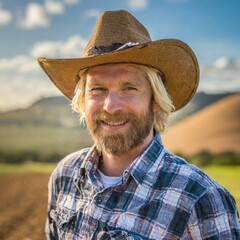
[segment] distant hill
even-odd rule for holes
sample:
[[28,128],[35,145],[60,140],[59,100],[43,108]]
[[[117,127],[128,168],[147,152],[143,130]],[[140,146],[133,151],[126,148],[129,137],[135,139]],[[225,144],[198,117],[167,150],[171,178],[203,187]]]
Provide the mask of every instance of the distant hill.
[[207,151],[212,153],[231,152],[240,153],[240,93],[238,93],[224,98],[205,108],[201,111],[181,121],[170,128],[169,132],[165,135],[163,135],[163,142],[166,147],[172,151],[188,155],[193,155],[203,151]]
[[72,112],[70,105],[70,103],[66,98],[62,97],[50,97],[48,98],[44,98],[36,102],[29,107],[25,109],[21,109],[3,113],[0,113],[0,125],[11,125],[13,124],[21,126],[26,125],[44,126],[67,127],[74,127],[79,126],[79,123],[77,114]]
[[224,98],[233,94],[235,93],[229,93],[211,94],[207,94],[202,92],[198,92],[187,105],[182,109],[173,114],[172,115],[172,122],[174,123],[179,121],[195,113]]

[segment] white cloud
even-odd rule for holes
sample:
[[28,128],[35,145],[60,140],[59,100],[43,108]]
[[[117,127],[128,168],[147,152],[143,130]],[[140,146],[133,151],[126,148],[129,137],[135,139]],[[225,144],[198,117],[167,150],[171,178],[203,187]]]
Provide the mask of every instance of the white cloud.
[[89,18],[98,18],[102,12],[103,11],[101,11],[97,9],[90,9],[86,11],[85,15]]
[[39,71],[39,67],[37,61],[32,57],[23,55],[21,56],[17,56],[12,58],[6,59],[0,59],[0,73],[7,72],[15,72],[16,74],[21,73],[31,73]]
[[224,70],[231,69],[240,70],[240,59],[229,58],[225,57],[222,57],[220,58],[215,61],[214,66],[218,69],[226,69]]
[[0,111],[5,111],[18,108],[26,107],[38,99],[44,96],[48,96],[60,94],[60,93],[57,89],[51,82],[41,69],[35,57],[23,55],[7,59],[0,59],[0,98]]
[[55,57],[60,55],[60,53],[62,50],[61,48],[62,44],[59,40],[58,42],[56,41],[54,42],[50,41],[47,41],[43,42],[39,42],[34,45],[31,51],[31,54],[34,56],[39,57],[37,56],[51,57]]
[[64,2],[66,5],[70,5],[77,4],[81,1],[79,0],[64,0]]
[[48,15],[44,7],[41,5],[37,3],[29,3],[27,7],[25,15],[23,19],[21,20],[20,21],[20,26],[26,29],[32,29],[38,27],[48,27],[50,24],[50,20]]
[[65,9],[65,7],[63,3],[53,0],[46,0],[45,5],[45,7],[48,13],[50,14],[57,15],[55,14],[60,14],[64,13]]
[[44,73],[40,73],[38,76],[34,76],[31,74],[19,74],[21,75],[14,74],[14,76],[4,75],[1,74],[0,83],[1,84],[0,93],[1,98],[0,105],[0,111],[7,111],[18,108],[23,108],[28,106],[40,98],[54,95],[58,95],[61,93],[57,89],[51,82]]
[[[25,11],[25,15],[18,21],[18,25],[26,29],[33,29],[41,27],[49,27],[51,22],[51,17],[52,15],[56,15],[63,14],[65,11],[65,6],[67,5],[71,5],[76,4],[80,2],[80,0],[44,0],[46,1],[42,4],[32,2],[28,4]],[[0,17],[0,25],[1,23],[1,15]],[[0,10],[0,16],[1,14],[1,8]]]
[[7,25],[11,22],[13,17],[12,16],[11,12],[7,10],[3,9],[0,7],[0,25]]
[[219,69],[223,69],[228,67],[230,63],[230,60],[227,58],[226,57],[222,57],[222,58],[217,59],[215,62],[214,66]]
[[236,59],[233,59],[225,57],[221,57],[216,60],[212,65],[202,66],[201,70],[200,89],[200,90],[210,92],[220,92],[225,91],[223,92],[234,91],[240,91],[240,59],[234,58]]
[[0,98],[0,111],[5,111],[18,108],[25,107],[32,103],[41,97],[45,96],[59,95],[60,93],[57,89],[51,82],[41,69],[37,61],[36,57],[40,56],[53,57],[64,57],[68,58],[73,57],[80,57],[87,42],[81,36],[75,35],[77,36],[72,36],[65,41],[51,42],[40,42],[35,45],[30,53],[32,55],[21,55],[10,58],[4,58],[0,59]]
[[0,111],[5,111],[18,108],[26,107],[41,97],[46,96],[58,95],[61,93],[57,89],[51,82],[41,69],[36,59],[37,56],[55,57],[59,57],[63,56],[67,58],[74,57],[80,57],[87,41],[80,36],[76,35],[77,36],[72,36],[65,41],[51,42],[38,42],[32,49],[31,55],[26,55],[16,56],[12,58],[8,58],[0,59],[0,76],[1,74],[0,82]]
[[136,10],[142,10],[147,7],[148,3],[148,0],[129,0],[128,4],[131,9]]
[[223,79],[231,77],[236,77],[240,78],[240,59],[236,58],[232,58],[223,57],[219,58],[211,65],[203,66],[202,69],[202,76],[207,77],[217,77],[221,79]]
[[209,93],[218,93],[235,92],[239,92],[240,90],[240,82],[239,78],[231,78],[219,79],[215,77],[211,77],[205,78],[207,77],[202,77],[199,84],[199,91],[201,91]]
[[31,54],[36,57],[42,56],[47,57],[62,57],[67,58],[76,57],[80,57],[87,43],[85,39],[84,40],[81,36],[75,35],[77,36],[72,36],[65,41],[53,41],[39,42],[34,45],[31,51]]
[[63,52],[64,55],[66,56],[70,55],[68,56],[76,57],[80,57],[83,52],[84,49],[87,43],[87,41],[80,36],[73,36],[69,38],[65,44],[65,48]]

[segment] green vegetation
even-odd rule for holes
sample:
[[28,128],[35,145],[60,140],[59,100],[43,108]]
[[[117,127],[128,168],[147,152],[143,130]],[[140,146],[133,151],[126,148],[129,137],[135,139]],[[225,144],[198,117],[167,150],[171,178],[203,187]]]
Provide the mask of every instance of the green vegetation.
[[20,164],[16,164],[0,163],[0,174],[11,173],[33,173],[31,172],[40,173],[48,173],[50,174],[52,172],[56,165],[56,163],[39,163],[27,162],[29,163]]
[[21,163],[30,161],[39,162],[57,162],[64,156],[71,152],[76,151],[82,148],[86,147],[91,146],[93,142],[91,137],[86,129],[80,127],[76,128],[64,128],[60,127],[40,126],[25,126],[20,128],[14,125],[6,127],[0,125],[0,163]]
[[210,152],[204,151],[191,158],[190,158],[189,162],[199,166],[209,166],[213,165],[224,166],[230,166],[228,165],[235,166],[240,166],[240,155],[236,153],[228,152],[221,153],[217,154],[211,154]]
[[239,153],[229,152],[225,152],[217,154],[213,154],[207,151],[203,151],[193,156],[189,156],[179,153],[181,152],[174,153],[179,156],[180,156],[185,159],[190,163],[196,165],[200,167],[211,166],[240,166],[240,155]]
[[53,127],[47,126],[25,126],[20,128],[14,125],[9,127],[0,126],[0,136],[1,134],[0,143],[0,149],[11,150],[9,151],[37,150],[41,150],[45,152],[51,150],[51,152],[71,151],[75,149],[79,149],[79,147],[83,147],[87,146],[92,143],[91,138],[86,129],[80,127],[72,128]]

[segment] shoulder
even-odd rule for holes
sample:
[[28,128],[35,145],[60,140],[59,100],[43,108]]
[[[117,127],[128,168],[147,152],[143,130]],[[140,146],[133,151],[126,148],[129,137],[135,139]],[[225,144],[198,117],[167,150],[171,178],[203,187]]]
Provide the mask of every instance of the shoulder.
[[88,148],[84,148],[84,149],[69,154],[65,157],[59,162],[54,170],[51,175],[50,180],[51,184],[53,184],[56,186],[60,185],[63,182],[75,177],[80,173],[80,169],[87,155],[90,151],[92,149]]
[[169,183],[169,187],[174,188],[178,188],[184,194],[189,197],[195,202],[196,202],[203,196],[208,193],[213,192],[220,192],[228,195],[229,193],[216,181],[209,176],[203,171],[195,165],[190,164],[184,159],[171,153],[164,149],[163,161],[161,169],[169,175],[171,179]]
[[221,221],[225,221],[227,219],[231,220],[232,224],[236,227],[238,223],[237,216],[237,210],[235,201],[231,194],[222,186],[215,180],[213,179],[200,169],[194,165],[190,164],[185,160],[165,150],[163,157],[163,164],[162,168],[165,173],[170,176],[167,189],[176,193],[178,193],[173,196],[179,196],[178,202],[179,206],[183,206],[180,204],[186,203],[184,209],[188,208],[187,212],[191,215],[190,219],[195,225],[196,222],[210,224],[212,219],[219,218],[221,214]]

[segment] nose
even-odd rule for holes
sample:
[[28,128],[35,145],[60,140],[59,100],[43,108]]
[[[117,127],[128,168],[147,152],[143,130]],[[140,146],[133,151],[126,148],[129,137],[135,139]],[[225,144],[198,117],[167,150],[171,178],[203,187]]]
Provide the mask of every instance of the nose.
[[121,100],[117,93],[115,92],[109,92],[105,99],[103,109],[104,110],[109,113],[112,114],[120,110],[122,110],[123,105]]

